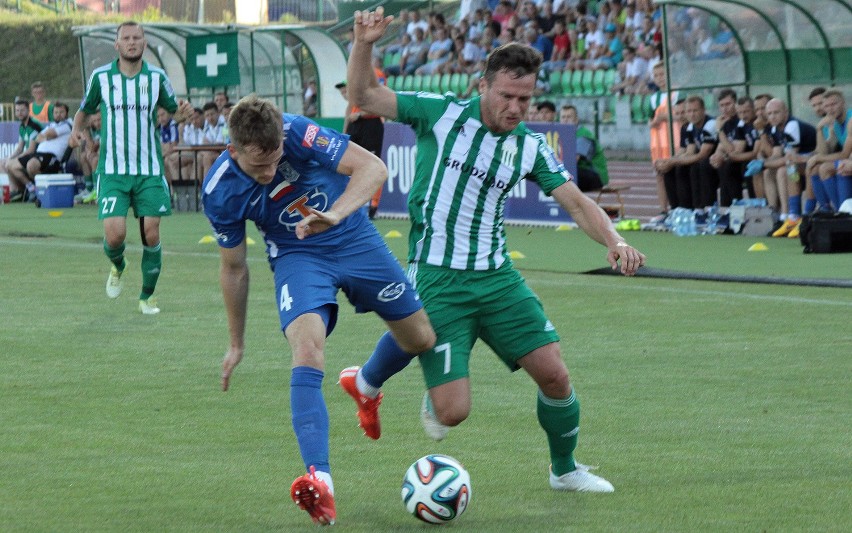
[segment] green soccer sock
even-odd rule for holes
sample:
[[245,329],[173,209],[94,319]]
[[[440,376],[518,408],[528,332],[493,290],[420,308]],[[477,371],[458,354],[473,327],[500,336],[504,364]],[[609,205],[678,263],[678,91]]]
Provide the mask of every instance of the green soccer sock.
[[553,472],[557,477],[576,469],[573,453],[578,441],[580,412],[580,405],[573,391],[568,399],[558,399],[548,398],[539,390],[538,394],[537,407],[538,420],[547,435],[550,451]]
[[126,266],[125,257],[124,259],[125,244],[123,243],[117,248],[110,248],[104,239],[103,248],[106,255],[119,271],[123,271]]
[[84,182],[86,189],[90,191],[94,190],[94,184],[93,179],[91,175],[87,175],[89,176],[84,176]]
[[143,247],[143,251],[141,264],[142,278],[142,289],[140,295],[140,300],[148,300],[155,290],[162,266],[162,257],[161,244],[151,247],[147,246]]

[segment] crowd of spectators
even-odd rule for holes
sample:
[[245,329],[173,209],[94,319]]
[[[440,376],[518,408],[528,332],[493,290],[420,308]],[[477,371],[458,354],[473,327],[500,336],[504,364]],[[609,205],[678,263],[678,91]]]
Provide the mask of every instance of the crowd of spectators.
[[[617,74],[608,90],[617,94],[650,94],[658,89],[653,83],[652,68],[662,58],[662,10],[651,0],[464,0],[454,21],[437,12],[425,14],[416,9],[401,11],[397,17],[395,39],[375,49],[387,76],[457,73],[472,75],[472,81],[466,93],[472,92],[486,56],[493,48],[510,41],[524,42],[539,50],[544,58],[541,74],[540,93],[549,92],[547,80],[552,72],[568,70],[616,70]],[[739,53],[731,31],[701,10],[681,7],[675,11],[673,28],[669,32],[678,54],[697,60],[720,58]]]

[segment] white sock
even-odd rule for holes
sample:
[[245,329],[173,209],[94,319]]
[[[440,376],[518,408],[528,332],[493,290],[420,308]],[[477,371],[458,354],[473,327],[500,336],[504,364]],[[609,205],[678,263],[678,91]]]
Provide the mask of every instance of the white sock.
[[359,369],[356,375],[356,386],[360,393],[370,398],[375,399],[378,395],[380,393],[380,389],[373,386],[366,382],[362,375],[362,369]]
[[325,482],[329,489],[332,495],[334,495],[334,487],[332,479],[330,473],[325,472],[321,471],[315,471],[315,477]]

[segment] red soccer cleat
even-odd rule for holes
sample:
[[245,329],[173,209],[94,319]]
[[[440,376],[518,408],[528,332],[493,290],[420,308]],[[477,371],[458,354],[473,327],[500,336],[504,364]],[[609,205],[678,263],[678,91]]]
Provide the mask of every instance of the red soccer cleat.
[[291,486],[291,497],[300,509],[307,511],[314,523],[321,525],[333,525],[336,517],[335,503],[334,498],[326,483],[315,476],[315,468],[311,465],[309,474],[296,478]]
[[359,425],[364,431],[365,435],[372,439],[376,440],[380,438],[381,432],[381,425],[378,410],[384,395],[381,393],[374,399],[361,394],[357,388],[356,381],[356,376],[359,370],[359,366],[354,366],[343,369],[340,374],[338,382],[345,392],[353,398],[358,406],[358,410],[357,415],[359,419]]

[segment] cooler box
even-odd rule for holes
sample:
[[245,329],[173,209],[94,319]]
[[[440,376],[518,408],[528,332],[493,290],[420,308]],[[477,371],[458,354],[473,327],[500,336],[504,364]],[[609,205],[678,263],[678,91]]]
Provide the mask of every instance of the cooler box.
[[74,206],[75,179],[72,174],[40,174],[35,177],[37,202],[40,207],[51,208],[69,208]]

